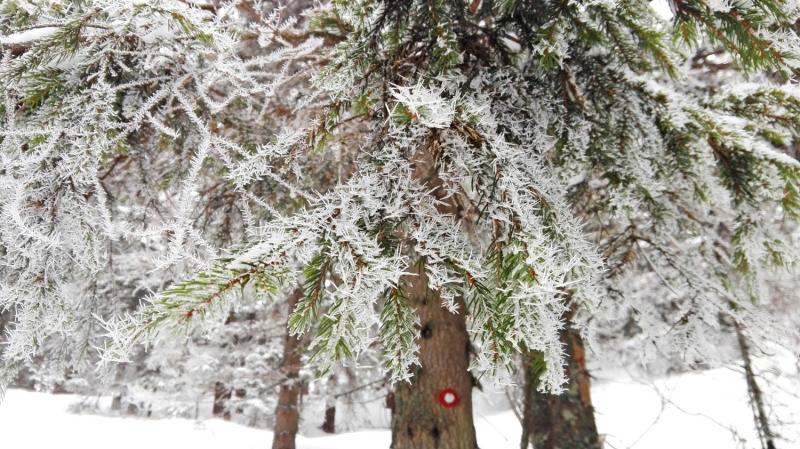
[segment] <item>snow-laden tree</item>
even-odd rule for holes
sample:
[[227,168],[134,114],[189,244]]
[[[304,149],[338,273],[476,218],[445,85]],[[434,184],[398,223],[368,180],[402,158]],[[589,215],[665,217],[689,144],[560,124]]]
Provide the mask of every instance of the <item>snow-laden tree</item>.
[[[276,135],[295,118],[290,104],[315,100],[291,90],[308,78],[301,74],[305,56],[321,43],[318,39],[298,46],[276,41],[275,34],[288,33],[292,24],[275,15],[245,26],[232,5],[214,15],[179,2],[3,2],[2,77],[4,81],[2,209],[3,308],[13,308],[16,319],[4,355],[5,373],[49,341],[66,335],[83,341],[62,345],[60,358],[69,363],[84,357],[93,342],[83,337],[99,331],[93,314],[102,316],[121,311],[113,297],[125,293],[112,285],[122,279],[145,288],[162,285],[186,270],[206,265],[220,247],[244,239],[247,226],[270,211],[271,200],[290,205],[298,201],[284,189],[275,189],[276,181],[251,182],[243,188],[233,175],[219,177],[226,163]],[[216,156],[215,162],[203,155],[210,152]],[[91,288],[99,283],[100,293]]]
[[[671,246],[661,243],[653,244],[652,232],[638,224],[629,222],[615,233],[610,226],[618,223],[592,219],[587,228],[594,227],[620,250],[615,263],[618,268],[609,272],[610,294],[619,298],[595,309],[583,321],[594,334],[593,345],[599,356],[614,360],[613,365],[646,363],[651,373],[730,364],[744,358],[745,365],[749,364],[749,354],[771,349],[774,345],[764,346],[765,341],[786,338],[793,325],[775,325],[775,321],[787,322],[794,316],[785,306],[786,296],[774,288],[777,279],[791,283],[795,277],[786,267],[792,263],[778,259],[769,262],[776,270],[765,271],[741,267],[759,259],[769,259],[772,245],[782,245],[797,249],[796,238],[787,237],[796,231],[796,222],[787,219],[782,209],[755,211],[750,223],[735,230],[731,228],[730,211],[715,210],[701,218],[692,218],[702,231],[689,234],[685,240]],[[761,99],[767,90],[762,84],[772,85],[775,80],[775,72],[750,73],[733,63],[733,58],[719,42],[705,40],[686,64],[686,77],[692,81],[676,87],[679,92],[706,99],[709,104],[720,105],[729,102],[740,112],[752,117],[768,108]],[[766,122],[747,124],[746,131],[759,134],[788,156],[797,158],[797,104],[790,104],[784,109],[771,111],[771,119],[783,121],[787,125],[784,133],[774,133]],[[741,233],[758,233],[765,230],[763,247],[744,248]],[[702,310],[695,303],[700,288],[708,298],[717,298],[715,307]],[[783,312],[776,312],[775,304],[784,303]],[[690,320],[691,315],[701,313],[705,316]],[[740,93],[731,95],[730,87],[739,89]],[[746,330],[741,327],[742,322],[750,323]],[[748,349],[751,338],[757,344]],[[762,442],[765,447],[770,445],[765,438]],[[780,250],[773,254],[781,258]],[[748,378],[748,386],[755,382]]]
[[[201,8],[186,2],[92,0],[78,3],[11,2],[3,6],[4,57],[0,74],[7,92],[2,115],[0,190],[3,307],[16,309],[4,362],[6,368],[36,352],[41,341],[85,323],[88,295],[64,293],[92,280],[105,267],[115,241],[150,239],[162,247],[149,268],[164,274],[196,273],[155,294],[130,315],[104,321],[109,340],[102,353],[108,361],[121,358],[132,345],[202,321],[248,288],[268,293],[302,284],[304,293],[287,323],[292,334],[314,331],[310,352],[323,369],[339,359],[355,359],[379,342],[385,369],[395,383],[393,447],[475,447],[469,370],[503,380],[521,352],[541,357],[540,389],[558,392],[565,379],[561,333],[568,310],[578,309],[577,323],[589,323],[594,310],[625,306],[636,283],[621,280],[645,272],[677,293],[673,317],[635,317],[640,326],[668,326],[660,347],[707,356],[708,338],[720,314],[728,315],[756,338],[773,336],[757,302],[762,267],[792,264],[794,248],[783,244],[778,220],[798,217],[798,162],[782,152],[798,130],[800,93],[790,80],[799,68],[798,7],[793,1],[713,2],[701,0],[672,1],[672,23],[660,19],[645,1],[337,1],[321,7],[299,27],[279,14],[246,28],[239,25],[244,2],[222,2]],[[685,69],[698,45],[708,40],[719,44],[752,81],[709,96],[683,87],[694,82]],[[305,178],[319,175],[319,153],[352,155],[355,169],[333,170],[332,187],[314,188]],[[242,227],[228,242],[208,237],[196,216]],[[218,189],[234,197],[228,209],[208,199]],[[243,51],[256,43],[267,52]]]

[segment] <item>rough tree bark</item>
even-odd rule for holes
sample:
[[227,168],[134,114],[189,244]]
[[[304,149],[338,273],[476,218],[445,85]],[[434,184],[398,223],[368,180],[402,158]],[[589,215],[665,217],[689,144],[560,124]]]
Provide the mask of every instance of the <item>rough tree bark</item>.
[[[416,371],[410,383],[397,383],[392,400],[393,411],[392,422],[392,449],[473,449],[477,448],[472,411],[472,378],[468,370],[469,360],[469,339],[465,321],[466,307],[463,300],[459,299],[459,313],[454,314],[443,308],[440,296],[429,288],[423,263],[416,263],[408,276],[401,280],[403,295],[419,317],[420,328],[417,340],[421,365]],[[430,142],[418,151],[414,158],[414,178],[431,189],[436,197],[442,201],[438,211],[460,218],[460,210],[453,195],[448,197],[436,172],[439,147],[436,136],[432,135]]]
[[[442,307],[439,295],[427,289],[425,271],[417,269],[415,278],[407,280],[409,286],[404,293],[420,318],[421,330],[418,338],[421,366],[417,370],[410,384],[398,383],[394,392],[394,407],[392,433],[392,449],[473,449],[477,447],[473,422],[471,393],[473,385],[468,369],[469,360],[468,343],[463,301],[458,305],[463,313],[453,314]],[[446,407],[441,400],[458,403],[454,406]],[[455,396],[443,397],[443,392]]]
[[[295,449],[295,440],[299,424],[298,399],[301,393],[302,387],[298,381],[301,367],[301,338],[288,334],[288,321],[287,323],[287,333],[284,340],[283,356],[280,369],[286,380],[281,385],[275,412],[275,419],[273,449]],[[287,305],[290,313],[294,310],[296,305],[303,296],[302,288],[296,288],[287,299]]]
[[532,447],[536,449],[601,449],[602,445],[597,430],[590,393],[590,377],[586,367],[584,346],[580,335],[574,330],[564,329],[560,335],[567,354],[567,363],[566,370],[569,381],[565,391],[560,395],[545,394],[537,391],[539,373],[535,354],[527,354],[525,362],[525,374],[526,378],[523,417],[523,432],[521,442],[521,449]]

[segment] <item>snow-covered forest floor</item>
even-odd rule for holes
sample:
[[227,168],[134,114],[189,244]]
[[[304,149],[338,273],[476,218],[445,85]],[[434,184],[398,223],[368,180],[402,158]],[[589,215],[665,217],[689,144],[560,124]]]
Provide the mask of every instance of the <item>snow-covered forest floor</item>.
[[[758,448],[744,379],[737,366],[650,379],[624,372],[595,371],[593,391],[598,425],[609,449],[635,448],[650,449],[697,449]],[[88,400],[75,395],[54,395],[11,389],[0,407],[0,425],[3,449],[20,449],[57,447],[63,449],[105,449],[112,446],[119,449],[152,449],[185,447],[194,449],[229,448],[243,449],[268,447],[272,439],[271,432],[214,419],[203,420],[127,418],[108,416],[109,398],[99,398],[97,413],[76,413]],[[787,355],[759,361],[762,385],[772,407],[771,411],[776,423],[780,421],[780,449],[800,448],[800,385],[796,358]],[[502,392],[484,393],[476,391],[475,421],[480,447],[487,449],[519,448],[520,427]],[[309,410],[304,416],[305,435],[298,437],[299,449],[372,449],[389,447],[390,435],[386,429],[371,429],[326,436],[315,430],[312,421],[319,419]],[[375,415],[383,413],[387,426],[389,417],[380,400],[362,410],[371,415],[371,422],[376,422]],[[340,419],[359,419],[352,415]]]

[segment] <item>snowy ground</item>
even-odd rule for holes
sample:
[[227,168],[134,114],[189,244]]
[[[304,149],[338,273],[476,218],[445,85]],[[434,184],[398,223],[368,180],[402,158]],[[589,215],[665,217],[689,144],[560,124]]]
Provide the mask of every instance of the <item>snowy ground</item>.
[[[741,374],[734,369],[722,368],[700,373],[684,374],[650,381],[636,380],[625,374],[598,374],[593,390],[599,430],[605,435],[606,447],[612,449],[632,448],[653,449],[696,449],[758,448],[747,398],[747,390]],[[5,449],[33,449],[57,447],[61,449],[143,449],[178,448],[209,449],[213,448],[262,449],[269,447],[272,437],[269,431],[253,429],[215,419],[206,420],[121,418],[71,413],[69,408],[80,399],[72,395],[52,395],[11,389],[0,407],[0,441]],[[780,441],[779,449],[800,449],[800,391],[798,387],[796,359],[789,358],[781,365],[770,365],[771,370],[782,370],[781,381],[769,376],[764,377],[765,390],[775,393],[769,397],[775,408],[772,412],[783,421],[780,431],[794,441]],[[486,449],[517,449],[520,428],[512,412],[507,409],[502,394],[489,395],[480,393],[476,397],[476,425],[480,447]],[[299,449],[367,449],[388,448],[390,437],[387,430],[365,430],[331,436],[299,437]]]

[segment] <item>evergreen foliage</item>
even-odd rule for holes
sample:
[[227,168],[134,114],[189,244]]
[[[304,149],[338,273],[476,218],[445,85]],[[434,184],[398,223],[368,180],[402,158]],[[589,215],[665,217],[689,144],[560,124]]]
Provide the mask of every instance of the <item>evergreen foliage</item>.
[[[408,380],[417,360],[417,319],[399,292],[417,263],[450,312],[466,314],[475,348],[474,370],[502,379],[521,353],[535,351],[544,360],[540,388],[557,392],[564,380],[560,330],[569,307],[580,307],[576,321],[588,331],[596,330],[591,315],[603,313],[620,320],[634,316],[659,349],[707,356],[720,314],[732,316],[754,338],[770,337],[774,328],[758,303],[765,268],[794,267],[796,252],[780,223],[800,215],[800,164],[785,152],[800,130],[798,4],[787,0],[730,1],[672,0],[673,19],[663,20],[643,1],[524,0],[333,1],[310,13],[307,22],[282,21],[280,12],[244,27],[235,1],[208,10],[184,2],[99,0],[45,4],[15,0],[0,6],[4,54],[0,74],[6,93],[0,116],[0,308],[15,308],[15,323],[3,356],[5,370],[40,350],[43,340],[72,331],[87,315],[87,285],[109,266],[112,244],[150,241],[159,259],[143,264],[161,275],[187,276],[152,296],[129,314],[98,312],[106,328],[105,360],[121,360],[135,343],[154,340],[162,331],[200,321],[248,284],[266,294],[302,283],[306,295],[289,319],[292,333],[315,332],[310,349],[323,372],[338,360],[360,358],[378,341],[383,349],[383,364],[393,381]],[[696,86],[690,66],[695,50],[718,45],[744,79],[711,94]],[[326,154],[346,155],[325,165],[329,184],[317,179]],[[226,209],[213,202],[209,193],[235,197]],[[647,302],[656,292],[670,299]]]

